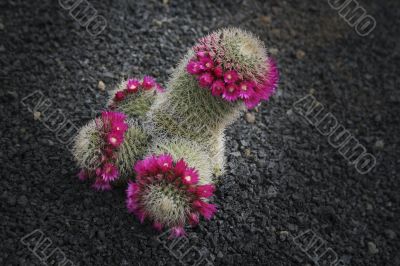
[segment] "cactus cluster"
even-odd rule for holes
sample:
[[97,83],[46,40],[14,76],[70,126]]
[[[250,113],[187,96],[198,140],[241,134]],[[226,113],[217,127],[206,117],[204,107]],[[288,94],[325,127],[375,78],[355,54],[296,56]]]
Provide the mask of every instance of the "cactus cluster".
[[[224,131],[226,127],[236,120],[242,110],[254,108],[262,100],[268,100],[277,87],[278,73],[275,63],[268,55],[261,41],[249,33],[238,29],[224,29],[215,32],[199,40],[197,44],[189,50],[174,71],[165,90],[149,76],[145,76],[141,81],[134,79],[123,81],[113,92],[106,106],[110,111],[106,113],[124,117],[123,121],[116,122],[123,130],[123,134],[114,136],[116,140],[110,139],[109,135],[114,132],[113,120],[95,119],[82,128],[75,140],[74,156],[82,170],[80,174],[81,179],[95,177],[95,189],[110,189],[112,184],[118,183],[122,184],[130,179],[127,191],[127,208],[142,221],[149,220],[157,230],[167,227],[172,228],[172,237],[184,235],[184,224],[197,225],[200,215],[210,220],[217,208],[208,201],[214,191],[214,177],[224,174],[225,157],[224,152],[225,140]],[[106,121],[110,125],[107,132],[104,125]]]

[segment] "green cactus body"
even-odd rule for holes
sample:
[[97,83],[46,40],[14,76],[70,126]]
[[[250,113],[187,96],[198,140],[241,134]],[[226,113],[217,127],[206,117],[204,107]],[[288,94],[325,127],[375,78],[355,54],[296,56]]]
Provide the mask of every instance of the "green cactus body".
[[122,91],[126,88],[127,84],[127,80],[123,80],[117,87],[117,88],[110,93],[111,96],[106,106],[115,105],[115,111],[121,112],[127,115],[131,118],[135,118],[140,120],[145,117],[155,99],[157,94],[155,90],[138,90],[137,92],[127,95],[125,99],[116,103],[114,99],[115,95],[118,91]]
[[[116,165],[118,168],[120,174],[119,183],[124,182],[133,175],[133,167],[134,163],[144,156],[149,144],[149,135],[132,119],[128,120],[129,128],[125,133],[123,142],[116,152]],[[105,142],[101,137],[96,126],[95,120],[92,120],[86,125],[82,127],[75,139],[73,151],[73,154],[80,168],[86,169],[90,171],[93,171],[100,166],[102,153],[101,151]]]

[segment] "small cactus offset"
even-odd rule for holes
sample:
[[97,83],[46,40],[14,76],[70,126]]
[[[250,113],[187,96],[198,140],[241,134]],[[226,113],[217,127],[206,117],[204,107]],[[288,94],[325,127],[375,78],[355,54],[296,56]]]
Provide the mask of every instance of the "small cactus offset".
[[107,106],[111,111],[104,111],[101,117],[90,122],[82,128],[75,140],[74,155],[82,170],[79,175],[81,179],[94,178],[94,188],[101,190],[110,189],[112,184],[124,184],[130,179],[127,191],[127,207],[141,222],[150,221],[156,229],[171,228],[171,237],[178,237],[185,234],[184,226],[188,224],[194,226],[198,223],[201,216],[209,220],[216,213],[216,206],[209,202],[215,190],[214,177],[224,174],[225,158],[225,129],[238,118],[242,110],[255,108],[262,100],[267,100],[275,92],[278,82],[278,70],[274,61],[268,55],[263,43],[251,34],[239,29],[231,28],[216,31],[201,39],[188,52],[174,71],[165,91],[152,77],[145,76],[141,81],[134,79],[123,81],[114,92]]
[[155,99],[156,94],[164,92],[164,88],[163,88],[151,77],[145,76],[142,81],[135,79],[130,79],[121,82],[117,88],[111,92],[111,96],[108,102],[108,108],[125,114],[132,118],[140,119],[146,116],[146,114],[150,108],[153,103]]
[[135,167],[136,175],[136,182],[129,183],[127,191],[127,207],[129,211],[135,214],[142,224],[146,218],[153,223],[154,228],[161,231],[165,227],[172,228],[171,237],[178,237],[185,234],[184,227],[187,224],[194,226],[198,225],[200,215],[210,220],[216,211],[216,206],[212,204],[208,203],[208,198],[213,195],[215,188],[213,184],[201,184],[198,172],[196,168],[190,167],[184,159],[174,160],[172,156],[168,154],[150,155],[143,160],[136,163]]

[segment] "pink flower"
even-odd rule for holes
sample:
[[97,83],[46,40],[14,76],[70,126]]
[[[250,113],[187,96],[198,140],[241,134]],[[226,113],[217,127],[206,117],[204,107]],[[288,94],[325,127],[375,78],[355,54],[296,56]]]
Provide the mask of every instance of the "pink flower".
[[135,183],[131,182],[128,185],[128,187],[126,191],[127,191],[127,195],[130,199],[132,197],[136,197],[139,190],[139,186]]
[[201,185],[197,186],[197,190],[196,192],[199,197],[202,197],[207,198],[213,196],[213,194],[215,190],[215,186],[211,184],[207,184],[205,185]]
[[163,224],[161,222],[155,221],[153,224],[153,228],[157,229],[156,230],[161,232],[163,227]]
[[236,82],[238,79],[238,74],[235,70],[232,70],[225,72],[224,76],[224,80],[227,84],[231,84]]
[[198,78],[200,86],[203,87],[207,87],[211,85],[214,79],[214,78],[209,72],[203,74]]
[[87,174],[86,170],[82,169],[78,174],[78,176],[79,180],[83,181],[87,179],[88,178],[88,174]]
[[214,81],[211,87],[211,89],[212,95],[216,96],[220,96],[224,91],[225,89],[225,85],[223,81],[221,80],[218,80]]
[[188,64],[186,68],[188,73],[194,75],[200,74],[202,72],[201,68],[201,64],[199,62],[191,60]]
[[197,183],[199,179],[198,172],[193,168],[187,168],[185,172],[183,177],[182,178],[182,182],[187,185],[192,185],[197,184]]
[[239,88],[239,97],[243,99],[248,99],[254,92],[254,90],[253,90],[255,86],[254,82],[244,81],[240,83]]
[[127,81],[127,85],[126,88],[127,92],[132,93],[134,93],[138,91],[140,86],[140,84],[139,80],[135,79],[130,79]]
[[116,180],[119,174],[118,169],[111,163],[106,163],[103,165],[102,172],[102,176],[103,180],[108,182]]
[[200,68],[205,71],[209,71],[213,70],[214,66],[213,60],[210,58],[202,58],[200,61]]
[[116,91],[115,97],[114,97],[116,101],[121,101],[125,99],[125,95],[123,91],[118,91],[117,93]]
[[175,165],[174,171],[176,176],[183,177],[185,173],[187,166],[186,162],[182,159],[178,161]]
[[253,94],[253,95],[246,99],[244,99],[244,102],[246,106],[248,109],[252,109],[256,107],[259,103],[260,102],[260,98],[257,95]]
[[269,64],[269,67],[267,76],[265,84],[268,88],[268,89],[271,93],[271,94],[275,91],[278,84],[279,78],[279,72],[275,61],[271,58],[269,58],[267,63]]
[[128,125],[124,122],[118,121],[114,121],[112,124],[112,129],[113,131],[122,135],[125,133],[128,128]]
[[111,190],[111,186],[109,182],[106,181],[101,178],[96,178],[95,183],[93,185],[94,188],[99,191]]
[[107,111],[103,111],[102,114],[102,120],[108,122],[120,121],[124,121],[126,119],[126,115],[122,113],[118,112]]
[[222,97],[228,101],[235,101],[239,96],[239,92],[240,94],[238,87],[233,83],[226,85],[225,89],[222,95]]
[[155,175],[157,174],[159,170],[158,165],[158,161],[156,156],[150,156],[144,160],[144,165],[146,169],[147,174],[151,175]]
[[218,65],[220,66],[216,66],[213,71],[215,76],[219,78],[222,78],[223,76],[223,70],[222,66]]
[[199,216],[195,213],[190,213],[189,216],[189,222],[192,227],[196,226],[199,222]]
[[120,145],[123,141],[123,137],[120,133],[114,132],[112,132],[107,135],[107,142],[114,147],[119,147]]
[[128,210],[128,212],[133,213],[135,213],[139,207],[137,200],[134,198],[127,198],[126,202],[126,206]]
[[185,231],[183,227],[181,226],[174,226],[176,227],[172,227],[171,230],[170,238],[177,238],[185,235]]
[[196,54],[198,59],[200,60],[204,58],[209,58],[209,53],[206,51],[198,51]]
[[145,90],[149,90],[151,89],[155,86],[155,82],[154,78],[149,76],[145,76],[143,79],[142,86],[143,86]]
[[136,173],[138,178],[139,178],[146,175],[147,173],[147,169],[145,165],[143,160],[141,160],[135,163],[137,164],[134,165],[134,169]]
[[208,220],[210,220],[217,210],[215,205],[214,204],[210,204],[199,200],[196,200],[193,204],[204,217]]
[[166,155],[160,155],[157,160],[159,168],[165,173],[165,172],[169,171],[172,167],[173,159],[171,155],[164,154]]

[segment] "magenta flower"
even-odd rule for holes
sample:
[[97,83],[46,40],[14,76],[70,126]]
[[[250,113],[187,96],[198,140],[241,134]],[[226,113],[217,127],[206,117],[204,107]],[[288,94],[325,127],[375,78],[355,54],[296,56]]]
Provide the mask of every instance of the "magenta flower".
[[172,156],[168,155],[160,155],[157,160],[158,166],[164,173],[168,171],[172,168],[173,160]]
[[185,172],[183,177],[182,178],[182,182],[187,185],[193,185],[198,183],[199,178],[197,170],[196,170],[193,168],[187,168]]
[[177,238],[185,235],[186,234],[184,228],[181,226],[177,226],[172,228],[171,229],[171,233],[170,238]]
[[143,78],[142,85],[143,86],[145,90],[149,90],[153,88],[154,87],[156,83],[153,77],[147,76],[146,76]]
[[244,99],[244,102],[246,106],[248,109],[252,109],[256,107],[260,102],[260,98],[257,95],[253,94],[253,95],[246,99]]
[[114,121],[111,126],[112,126],[112,129],[111,130],[122,135],[127,131],[128,127],[128,126],[125,122],[119,121]]
[[219,78],[222,78],[223,76],[223,70],[222,66],[218,65],[220,66],[216,66],[213,70],[215,76]]
[[208,73],[205,73],[200,76],[199,75],[198,81],[199,79],[199,83],[201,87],[207,87],[212,84],[212,83],[214,79],[214,78],[211,74],[207,72]]
[[211,89],[212,95],[216,96],[220,96],[225,90],[225,85],[223,81],[221,80],[217,80],[215,81],[214,81],[211,87]]
[[187,71],[189,74],[196,75],[201,73],[202,72],[201,68],[201,64],[199,62],[191,60],[191,62],[190,60],[187,66]]
[[153,223],[153,229],[154,227],[157,231],[161,232],[163,228],[163,224],[161,222],[157,222],[157,221]]
[[200,60],[204,58],[209,58],[209,53],[206,51],[198,51],[196,54],[198,59]]
[[177,176],[183,177],[185,173],[187,167],[188,167],[186,162],[182,159],[180,160],[175,164],[174,171]]
[[82,169],[78,174],[78,176],[79,180],[83,181],[87,179],[88,178],[88,174],[87,174],[86,170]]
[[207,198],[213,196],[215,190],[215,186],[211,184],[207,184],[205,185],[201,185],[197,186],[197,190],[196,192],[199,197],[202,197]]
[[205,57],[200,60],[200,68],[205,71],[212,71],[214,67],[214,64],[212,59],[210,58]]
[[125,99],[125,95],[123,91],[119,91],[115,93],[115,101],[121,101]]
[[126,88],[127,92],[132,93],[134,93],[138,91],[140,86],[141,85],[139,80],[135,79],[128,79]]
[[223,98],[228,101],[234,101],[239,98],[239,93],[240,93],[238,88],[236,84],[231,83],[231,84],[226,85],[225,89],[222,95]]
[[255,85],[254,82],[244,81],[240,83],[239,88],[239,97],[243,99],[248,99],[254,93],[254,89]]
[[199,222],[199,218],[198,214],[194,213],[190,213],[189,216],[189,223],[192,227],[196,226]]
[[107,142],[114,147],[119,147],[122,142],[123,142],[123,135],[117,132],[112,132],[107,135]]
[[94,188],[99,191],[102,191],[111,190],[111,186],[110,183],[101,178],[96,178],[94,185],[93,183],[93,188]]
[[226,72],[225,71],[224,78],[225,83],[230,84],[234,83],[238,80],[239,76],[238,78],[238,74],[235,70],[231,70]]
[[102,114],[102,118],[103,122],[109,122],[120,121],[124,121],[126,119],[126,115],[122,113],[118,112],[107,111],[103,111]]
[[209,220],[213,217],[217,210],[215,205],[214,204],[210,204],[206,202],[197,200],[193,204],[196,209],[208,220]]
[[102,172],[102,176],[103,180],[108,182],[113,181],[118,178],[119,173],[116,167],[111,163],[106,163],[103,165]]
[[128,197],[132,197],[137,196],[138,190],[139,192],[139,187],[136,183],[130,182],[129,182],[127,190],[127,193]]

